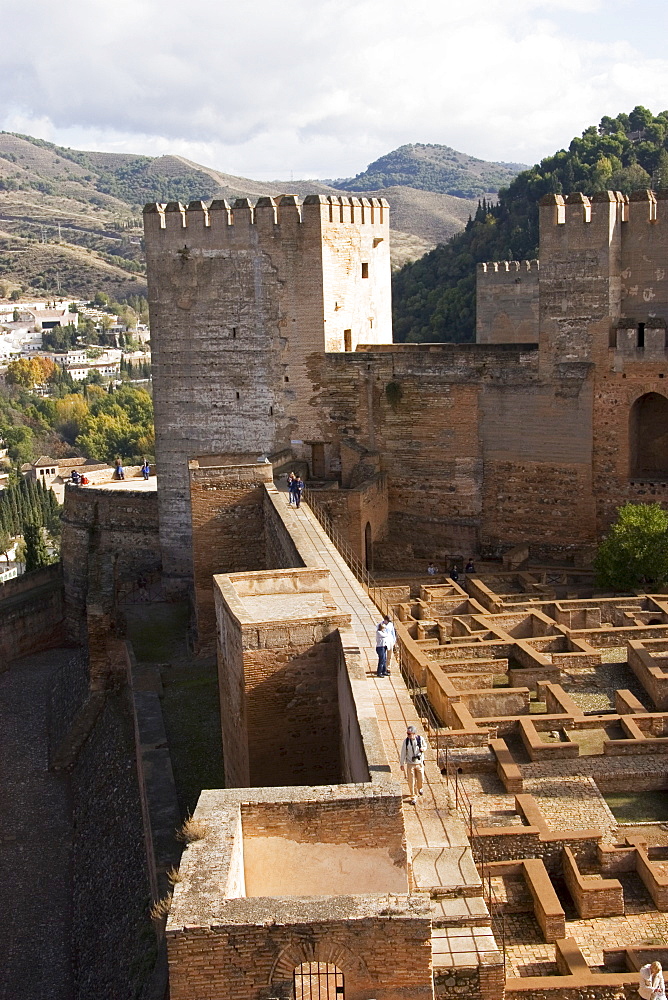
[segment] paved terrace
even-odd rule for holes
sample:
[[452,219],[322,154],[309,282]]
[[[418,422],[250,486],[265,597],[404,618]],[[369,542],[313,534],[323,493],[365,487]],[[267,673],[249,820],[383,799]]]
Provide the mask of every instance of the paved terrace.
[[[426,757],[424,794],[413,807],[410,803],[405,780],[404,813],[408,855],[412,860],[412,888],[443,897],[444,890],[460,898],[440,898],[433,903],[435,925],[432,937],[434,968],[470,967],[482,962],[498,962],[500,957],[489,926],[465,926],[487,916],[480,877],[474,864],[465,827],[458,814],[450,807],[447,789],[431,748]],[[315,558],[331,572],[330,592],[339,609],[349,613],[366,666],[372,698],[393,777],[402,780],[398,759],[400,742],[405,736],[407,724],[413,724],[424,737],[422,725],[396,662],[390,664],[391,676],[383,678],[376,677],[375,630],[381,615],[305,502],[298,510],[288,505],[286,494],[269,486],[268,490],[274,503],[284,505],[281,514],[302,551],[309,547]],[[442,924],[459,921],[461,926],[447,927]]]

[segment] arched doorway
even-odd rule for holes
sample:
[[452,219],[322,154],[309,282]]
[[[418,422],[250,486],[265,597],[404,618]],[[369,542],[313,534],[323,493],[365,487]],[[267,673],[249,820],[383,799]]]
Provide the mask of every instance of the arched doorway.
[[293,996],[295,1000],[345,1000],[344,981],[344,973],[333,964],[324,962],[307,962],[295,967],[293,976],[294,990]]
[[365,558],[365,565],[367,570],[371,572],[373,569],[372,533],[370,524],[368,521],[365,527],[364,536]]
[[633,405],[630,412],[629,435],[630,477],[644,479],[668,479],[668,399],[661,394],[650,392],[638,398]]

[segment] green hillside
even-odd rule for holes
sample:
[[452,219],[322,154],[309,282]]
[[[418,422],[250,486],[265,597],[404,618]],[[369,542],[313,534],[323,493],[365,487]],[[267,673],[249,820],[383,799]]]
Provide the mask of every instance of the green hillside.
[[447,146],[434,144],[407,144],[381,157],[369,165],[366,170],[353,178],[335,180],[330,183],[337,189],[356,192],[365,192],[395,186],[407,186],[417,189],[453,195],[462,198],[477,198],[498,190],[509,183],[525,165],[488,162],[459,152]]
[[629,114],[603,118],[598,126],[591,126],[570,143],[568,150],[561,150],[520,174],[499,194],[498,203],[482,202],[464,230],[414,263],[407,265],[394,276],[394,339],[409,342],[439,341],[464,342],[475,340],[475,271],[477,263],[489,260],[534,258],[538,252],[538,201],[546,193],[567,193],[579,191],[589,195],[607,188],[626,192],[649,187],[668,188],[668,110],[656,116],[639,105]]

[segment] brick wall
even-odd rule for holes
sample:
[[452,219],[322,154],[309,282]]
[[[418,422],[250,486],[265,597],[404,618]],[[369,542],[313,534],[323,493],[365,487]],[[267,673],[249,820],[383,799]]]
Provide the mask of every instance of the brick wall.
[[320,961],[335,964],[344,974],[346,1000],[367,1000],[372,996],[380,1000],[429,1000],[433,995],[431,968],[431,923],[428,915],[412,916],[399,913],[384,917],[372,909],[368,917],[357,916],[352,905],[350,915],[300,923],[298,917],[301,901],[294,901],[294,926],[285,926],[285,918],[259,926],[235,926],[220,922],[216,926],[167,930],[171,1000],[208,1000],[213,995],[222,1000],[264,1000],[268,997],[287,998],[292,995],[294,969],[303,962]]
[[156,573],[160,568],[161,560],[158,531],[158,506],[157,493],[151,491],[109,490],[68,486],[65,490],[65,500],[62,521],[62,553],[67,637],[80,642],[86,637],[86,602],[90,595],[107,610],[113,606],[118,585],[126,581],[135,581],[140,575]]
[[190,463],[190,500],[192,519],[192,549],[198,652],[202,655],[214,652],[216,628],[212,578],[214,574],[265,569],[264,504],[264,482],[271,482],[271,466],[257,463],[242,464],[231,459],[218,463],[214,456],[206,460],[195,460]]
[[505,261],[478,264],[476,280],[476,343],[529,343],[538,341],[539,271],[539,261]]

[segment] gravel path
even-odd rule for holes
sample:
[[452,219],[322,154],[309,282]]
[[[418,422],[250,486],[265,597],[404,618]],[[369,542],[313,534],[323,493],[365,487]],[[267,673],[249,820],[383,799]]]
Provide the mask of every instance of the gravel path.
[[70,947],[70,810],[66,778],[48,773],[47,732],[47,708],[53,675],[60,665],[71,658],[72,650],[56,650],[15,661],[0,677],[0,909],[3,931],[0,937],[0,1000],[71,1000],[73,993]]

